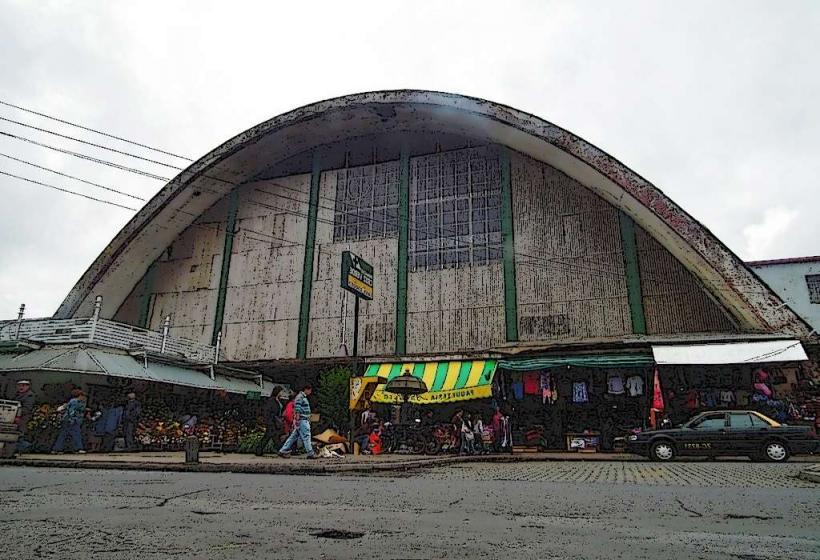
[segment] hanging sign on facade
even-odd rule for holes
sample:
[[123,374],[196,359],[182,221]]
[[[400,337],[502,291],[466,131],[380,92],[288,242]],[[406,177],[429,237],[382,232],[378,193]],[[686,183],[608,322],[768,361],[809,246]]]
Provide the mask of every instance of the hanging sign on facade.
[[342,256],[341,279],[341,287],[353,293],[358,297],[367,300],[373,300],[373,266],[349,251],[343,251]]

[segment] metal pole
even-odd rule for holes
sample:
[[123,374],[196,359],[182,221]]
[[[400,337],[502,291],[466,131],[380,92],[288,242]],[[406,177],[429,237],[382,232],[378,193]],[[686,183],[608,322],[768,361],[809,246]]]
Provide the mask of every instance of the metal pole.
[[215,353],[213,362],[214,364],[218,364],[219,359],[219,355],[221,343],[222,334],[220,329],[217,335],[215,349]]
[[354,313],[353,346],[353,350],[352,354],[354,358],[358,356],[358,342],[359,320],[359,302],[360,298],[357,294],[355,297]]
[[166,348],[166,344],[170,326],[170,322],[171,318],[169,315],[164,318],[163,328],[161,348],[161,353],[165,353]]
[[97,324],[100,315],[103,298],[101,295],[97,295],[95,298],[94,308],[91,321],[91,328],[89,337],[89,341],[93,342],[95,337]]
[[25,305],[24,303],[20,305],[20,306],[18,314],[17,323],[16,335],[16,339],[19,340],[20,336],[20,331],[25,310]]
[[94,309],[92,319],[97,320],[98,319],[100,315],[103,298],[101,295],[96,295],[95,300]]

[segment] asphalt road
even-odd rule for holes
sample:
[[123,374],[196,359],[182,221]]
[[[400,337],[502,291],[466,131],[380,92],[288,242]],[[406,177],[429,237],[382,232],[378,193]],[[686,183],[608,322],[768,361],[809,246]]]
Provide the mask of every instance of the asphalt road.
[[2,558],[141,559],[168,558],[379,558],[626,558],[663,558],[817,559],[820,555],[820,486],[794,478],[801,466],[718,462],[705,464],[580,463],[468,464],[392,476],[291,476],[47,469],[0,467],[0,549]]

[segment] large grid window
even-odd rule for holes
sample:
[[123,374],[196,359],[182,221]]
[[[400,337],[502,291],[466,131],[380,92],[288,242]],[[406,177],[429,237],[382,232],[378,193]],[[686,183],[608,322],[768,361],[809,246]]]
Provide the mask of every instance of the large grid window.
[[810,303],[815,304],[820,304],[820,274],[816,274],[812,275],[806,275],[805,278],[809,292]]
[[398,236],[398,198],[399,166],[397,161],[382,164],[337,170],[337,184],[334,219],[334,242],[346,242]]
[[484,265],[502,259],[501,224],[501,177],[498,155],[493,149],[476,148],[413,158],[411,162],[410,215],[410,264],[413,270],[437,270],[442,268]]

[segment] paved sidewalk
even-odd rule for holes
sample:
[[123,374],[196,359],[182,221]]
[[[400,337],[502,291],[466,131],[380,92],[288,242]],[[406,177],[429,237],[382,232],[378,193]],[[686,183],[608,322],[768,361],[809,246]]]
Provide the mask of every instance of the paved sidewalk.
[[[309,460],[296,457],[288,459],[271,456],[258,457],[251,454],[200,452],[200,463],[186,465],[183,452],[144,452],[140,453],[108,453],[51,455],[47,454],[23,454],[14,459],[0,460],[0,465],[72,468],[189,472],[231,472],[242,473],[289,474],[363,473],[385,471],[398,471],[463,463],[516,463],[557,461],[588,462],[623,462],[646,461],[640,457],[628,454],[602,453],[528,453],[462,457],[455,455],[432,456],[416,455],[349,455],[342,458]],[[820,463],[820,456],[794,457],[791,462],[810,463]],[[746,458],[721,458],[722,462],[749,462]]]

